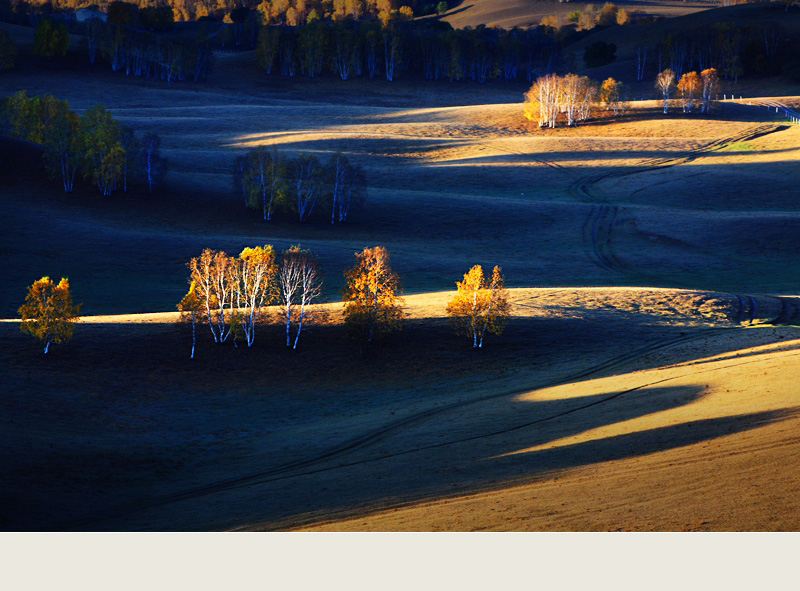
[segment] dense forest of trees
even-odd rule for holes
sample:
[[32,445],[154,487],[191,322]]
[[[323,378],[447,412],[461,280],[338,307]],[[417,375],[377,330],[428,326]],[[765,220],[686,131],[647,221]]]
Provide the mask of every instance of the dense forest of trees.
[[315,22],[301,27],[268,26],[260,29],[256,51],[256,62],[268,74],[316,76],[328,72],[346,80],[352,77],[381,78],[391,81],[400,75],[410,74],[429,80],[469,80],[482,83],[494,79],[509,81],[533,80],[540,72],[553,70],[558,64],[560,43],[555,30],[544,27],[507,30],[483,26],[456,30],[441,21],[393,21],[386,25],[376,22],[358,22],[348,20],[338,23]]
[[[599,28],[641,21],[611,3],[570,13],[566,22],[545,19],[540,26],[508,31],[491,27],[454,30],[446,22],[435,19],[412,20],[414,16],[445,11],[448,3],[378,0],[166,0],[154,4],[148,0],[91,4],[87,2],[0,0],[0,20],[37,24],[43,19],[54,21],[41,27],[52,29],[47,37],[56,36],[41,55],[54,55],[63,40],[59,27],[66,23],[72,32],[84,34],[89,62],[105,59],[114,71],[171,81],[203,79],[211,66],[212,48],[257,49],[256,63],[269,74],[312,77],[331,73],[345,80],[351,77],[390,79],[409,74],[432,80],[533,80],[539,75],[563,72],[574,67],[561,51],[566,45]],[[679,79],[685,71],[715,68],[725,80],[737,81],[742,76],[758,76],[782,73],[800,78],[800,45],[776,22],[741,24],[722,22],[709,26],[699,26],[640,43],[636,49],[635,72],[639,82],[669,67]],[[590,68],[614,60],[614,44],[599,42],[587,48],[584,58]],[[105,20],[95,18],[79,23],[67,18],[75,8],[88,6],[106,11]],[[0,69],[3,62],[3,42],[0,38]],[[200,21],[178,27],[173,24],[182,21]]]
[[[165,8],[170,14],[170,19],[175,21],[214,20],[243,25],[250,12],[254,13],[263,24],[286,24],[292,26],[320,20],[342,20],[346,18],[357,20],[381,20],[385,22],[393,18],[406,18],[445,12],[449,5],[447,0],[435,2],[415,0],[197,0],[131,0],[130,3],[142,11]],[[48,14],[61,11],[72,11],[82,8],[90,8],[110,12],[109,6],[114,2],[92,0],[0,0],[0,19],[21,18],[28,14]]]
[[0,134],[10,137],[42,145],[44,149],[44,160],[50,174],[61,181],[65,192],[72,193],[78,173],[97,186],[104,196],[110,196],[121,184],[123,191],[127,191],[129,180],[134,179],[145,181],[150,191],[161,179],[167,163],[158,150],[159,141],[156,134],[145,134],[143,146],[131,129],[119,124],[105,108],[99,104],[86,110],[80,117],[70,109],[67,101],[57,99],[51,95],[32,97],[21,91],[0,101]]
[[17,21],[36,24],[37,35],[50,41],[36,45],[45,48],[40,54],[51,58],[64,53],[67,29],[85,36],[85,51],[91,64],[104,59],[114,71],[168,81],[204,79],[211,65],[212,50],[216,48],[256,49],[256,63],[269,74],[315,77],[321,74],[334,74],[345,80],[351,77],[383,78],[390,80],[409,74],[432,80],[532,80],[540,71],[551,71],[557,65],[563,35],[548,27],[506,30],[489,27],[455,30],[446,22],[435,20],[413,21],[413,10],[406,6],[395,7],[387,0],[360,2],[264,1],[250,9],[244,5],[226,11],[223,22],[213,20],[210,14],[203,14],[190,26],[173,26],[175,16],[164,7],[139,7],[135,4],[117,0],[106,5],[107,19],[93,18],[80,23],[63,18],[49,5],[32,6],[19,1],[4,11],[0,0],[0,19],[16,17]]
[[679,80],[685,71],[704,71],[713,67],[723,79],[736,83],[743,76],[752,77],[781,74],[787,74],[800,80],[800,46],[797,38],[790,35],[779,23],[771,22],[742,25],[728,22],[722,22],[707,26],[689,28],[678,33],[666,35],[654,44],[637,44],[635,65],[637,80],[642,81],[648,76],[647,72],[660,72],[669,68]]

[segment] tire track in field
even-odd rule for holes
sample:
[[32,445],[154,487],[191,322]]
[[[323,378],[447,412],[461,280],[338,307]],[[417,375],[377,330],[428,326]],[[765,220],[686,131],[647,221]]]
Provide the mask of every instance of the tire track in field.
[[[659,340],[566,377],[526,388],[492,394],[468,400],[462,400],[436,407],[390,422],[379,428],[344,442],[312,457],[285,463],[269,469],[214,483],[119,506],[93,518],[69,523],[57,529],[61,531],[84,529],[91,525],[126,516],[135,512],[202,497],[213,494],[287,478],[291,478],[346,466],[413,452],[418,450],[406,450],[387,456],[299,473],[296,471],[313,467],[380,441],[400,431],[438,415],[474,404],[505,397],[510,397],[537,390],[575,382],[616,369],[638,358],[670,347],[717,334],[731,329],[706,329],[698,334]],[[459,442],[442,443],[419,449],[428,449]],[[472,437],[463,441],[495,435],[491,434]],[[534,422],[555,418],[549,417]]]
[[601,181],[613,178],[621,178],[635,174],[668,168],[689,162],[708,153],[732,144],[757,138],[779,130],[781,126],[773,124],[765,124],[749,128],[737,134],[718,139],[692,150],[668,157],[647,159],[640,162],[639,166],[631,170],[616,170],[590,175],[573,183],[569,189],[573,196],[583,201],[589,201],[592,205],[582,229],[584,249],[589,259],[601,269],[620,275],[631,275],[632,269],[622,261],[612,248],[612,236],[620,210],[619,206],[597,203],[600,199],[593,191],[595,185]]

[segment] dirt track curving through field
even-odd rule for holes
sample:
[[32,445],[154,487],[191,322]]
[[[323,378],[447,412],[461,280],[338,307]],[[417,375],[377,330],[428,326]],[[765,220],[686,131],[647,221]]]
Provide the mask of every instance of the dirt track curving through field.
[[[570,185],[570,191],[578,198],[593,203],[583,228],[583,237],[584,247],[587,254],[601,269],[622,275],[632,274],[631,266],[623,262],[614,251],[612,245],[612,235],[620,211],[619,207],[608,203],[596,204],[607,200],[597,195],[595,187],[600,181],[669,168],[693,161],[712,151],[719,150],[735,143],[756,139],[784,128],[776,125],[758,125],[734,135],[711,141],[696,149],[664,158],[655,158],[641,161],[634,168],[606,172],[581,179]],[[635,276],[642,277],[644,273],[637,271]],[[638,190],[645,191],[646,186]]]

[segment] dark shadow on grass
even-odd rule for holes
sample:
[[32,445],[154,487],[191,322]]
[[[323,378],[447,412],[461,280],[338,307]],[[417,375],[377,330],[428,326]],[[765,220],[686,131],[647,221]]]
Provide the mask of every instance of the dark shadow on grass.
[[[73,342],[54,348],[45,359],[36,341],[17,332],[15,324],[0,325],[4,388],[0,409],[7,422],[4,458],[8,490],[28,490],[26,497],[7,498],[8,506],[26,505],[7,521],[7,529],[46,529],[87,519],[81,529],[107,528],[140,529],[138,512],[149,507],[161,515],[152,527],[214,529],[237,525],[225,512],[189,525],[170,525],[170,507],[205,502],[239,492],[272,490],[322,477],[318,485],[334,490],[357,484],[365,490],[327,498],[293,492],[264,511],[248,508],[246,521],[265,520],[275,524],[305,511],[345,511],[352,493],[364,505],[385,503],[385,495],[417,499],[483,486],[541,472],[526,465],[526,455],[497,457],[590,429],[692,403],[702,396],[702,388],[660,386],[565,400],[526,402],[515,399],[516,392],[651,367],[646,351],[681,336],[686,327],[661,327],[656,342],[649,326],[626,322],[591,322],[578,318],[515,318],[501,338],[491,337],[483,351],[473,351],[468,340],[452,336],[446,319],[410,320],[403,331],[382,338],[362,360],[340,327],[315,327],[301,339],[301,352],[284,349],[279,326],[262,328],[252,350],[214,345],[201,327],[197,359],[188,360],[190,337],[186,329],[168,325],[78,325]],[[227,449],[257,449],[276,438],[283,446],[271,444],[256,454],[256,464],[231,464],[223,458]],[[195,498],[183,483],[209,471],[208,483],[223,486]],[[374,416],[369,426],[330,423],[329,418],[366,415]],[[402,460],[412,457],[420,464],[393,475],[391,454]],[[137,507],[127,522],[97,522],[93,519],[130,510]],[[668,361],[691,360],[692,352],[678,347]],[[709,342],[706,347],[709,355],[726,351],[725,342]],[[586,363],[565,366],[562,351]],[[336,466],[351,463],[340,474],[358,473],[340,480]],[[541,370],[564,365],[544,380]],[[297,480],[286,477],[311,471]],[[639,347],[642,355],[627,355]],[[372,487],[381,480],[387,487]]]

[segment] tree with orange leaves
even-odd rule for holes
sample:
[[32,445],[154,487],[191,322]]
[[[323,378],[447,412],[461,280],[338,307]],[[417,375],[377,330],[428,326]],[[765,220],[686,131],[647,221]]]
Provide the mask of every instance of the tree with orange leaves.
[[69,341],[73,335],[74,323],[77,319],[81,304],[73,305],[68,279],[63,277],[57,285],[48,277],[42,277],[29,287],[25,302],[18,310],[22,320],[20,328],[23,333],[29,334],[45,342],[44,354],[47,354],[51,343],[60,343]]
[[496,334],[501,334],[507,321],[510,309],[500,267],[495,266],[490,280],[485,280],[481,265],[474,265],[464,276],[463,281],[457,283],[457,295],[449,302],[446,312],[451,318],[457,334],[473,337],[473,348],[482,348],[486,331]]
[[[236,319],[240,327],[248,347],[253,346],[256,322],[262,317],[261,308],[270,303],[276,296],[275,278],[277,270],[275,262],[274,249],[270,244],[263,247],[245,248],[240,254],[238,259],[232,260],[230,269],[232,273],[233,292],[231,317]],[[239,316],[243,308],[243,316]]]
[[204,249],[200,256],[191,259],[187,265],[191,272],[190,281],[195,282],[197,295],[203,307],[215,342],[220,343],[225,342],[230,334],[230,328],[226,320],[226,308],[231,307],[234,293],[233,279],[236,275],[232,272],[236,260],[223,252],[217,252],[210,249]]
[[681,95],[681,99],[683,112],[691,112],[697,96],[702,93],[703,84],[700,76],[695,72],[688,72],[683,74],[678,82],[677,87]]
[[384,247],[376,246],[355,254],[356,262],[355,266],[345,272],[345,284],[342,298],[345,303],[345,322],[353,337],[362,342],[371,343],[376,334],[399,329],[401,325],[402,315],[401,305],[403,300],[398,295],[401,291],[399,276],[391,269],[389,253]]
[[701,106],[701,112],[710,113],[711,102],[717,95],[719,91],[719,79],[715,68],[708,68],[701,72],[702,85]]
[[203,303],[197,293],[196,286],[196,281],[192,280],[190,286],[188,293],[182,298],[177,307],[181,314],[181,320],[191,321],[192,335],[192,346],[190,358],[194,358],[196,343],[196,323],[204,317],[203,312],[204,312]]

